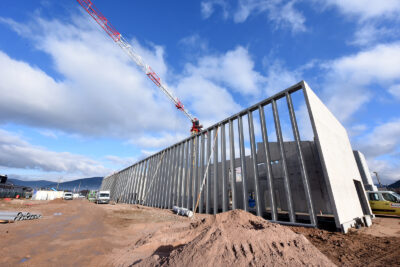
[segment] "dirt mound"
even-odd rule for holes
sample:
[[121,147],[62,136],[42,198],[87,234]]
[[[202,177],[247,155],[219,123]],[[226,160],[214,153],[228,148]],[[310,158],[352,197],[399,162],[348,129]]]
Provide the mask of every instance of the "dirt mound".
[[[316,229],[296,227],[292,227],[293,231],[302,234],[312,243],[317,247],[330,259],[336,264],[340,266],[400,266],[400,254],[398,249],[400,248],[400,240],[398,237],[388,236],[386,237],[374,236],[367,234],[363,234],[358,231],[351,231],[347,234],[343,234],[336,232],[332,232]],[[377,227],[376,218],[372,227],[373,228]],[[396,223],[400,224],[396,218],[394,218]],[[396,229],[394,224],[392,228]],[[363,229],[367,231],[371,229]]]
[[188,243],[179,245],[160,245],[152,256],[138,263],[142,265],[189,266],[227,266],[231,265],[240,266],[304,266],[335,266],[332,262],[307,240],[304,236],[296,234],[291,230],[276,224],[272,224],[261,218],[240,210],[234,210],[194,221],[185,230],[185,239]]

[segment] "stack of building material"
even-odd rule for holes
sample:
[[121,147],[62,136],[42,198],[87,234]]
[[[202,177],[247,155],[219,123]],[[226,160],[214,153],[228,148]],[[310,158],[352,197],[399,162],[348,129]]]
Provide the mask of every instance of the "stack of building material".
[[10,211],[0,211],[0,221],[5,222],[11,222],[23,220],[28,220],[37,219],[41,217],[41,214],[32,214],[28,212]]
[[173,206],[173,210],[176,214],[189,217],[189,218],[193,217],[193,212],[186,208],[179,207],[175,206]]

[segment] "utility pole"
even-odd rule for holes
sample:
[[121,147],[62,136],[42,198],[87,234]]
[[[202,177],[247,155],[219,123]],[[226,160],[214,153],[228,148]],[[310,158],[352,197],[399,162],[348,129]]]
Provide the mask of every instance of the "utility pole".
[[59,185],[61,181],[61,176],[58,180],[57,186],[56,190],[58,191]]
[[377,172],[372,172],[375,174],[380,187],[381,189],[383,187],[381,183],[380,179]]

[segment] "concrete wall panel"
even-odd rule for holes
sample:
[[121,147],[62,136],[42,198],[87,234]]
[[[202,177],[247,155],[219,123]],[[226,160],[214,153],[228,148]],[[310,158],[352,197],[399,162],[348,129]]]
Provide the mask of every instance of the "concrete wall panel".
[[330,195],[333,205],[337,227],[348,227],[347,225],[352,223],[355,218],[363,218],[364,214],[359,200],[354,182],[354,180],[361,181],[361,177],[354,157],[353,152],[346,130],[310,88],[305,82],[304,91],[314,132],[317,146],[321,158],[323,170]]

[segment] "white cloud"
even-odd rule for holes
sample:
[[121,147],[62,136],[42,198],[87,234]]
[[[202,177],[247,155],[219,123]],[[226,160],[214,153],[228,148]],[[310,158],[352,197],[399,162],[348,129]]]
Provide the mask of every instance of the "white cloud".
[[356,28],[353,40],[350,41],[349,44],[360,46],[370,46],[380,42],[384,39],[387,40],[397,40],[400,33],[398,29],[398,25],[400,14],[400,1],[396,0],[373,1],[367,0],[353,0],[349,1],[345,0],[312,0],[310,1],[316,3],[318,9],[325,8],[335,8],[348,19],[356,22]]
[[[81,17],[75,17],[72,24],[63,24],[57,21],[49,21],[38,19],[27,25],[23,25],[15,22],[10,24],[17,32],[34,41],[35,46],[49,55],[57,71],[62,75],[62,79],[56,80],[41,70],[24,62],[15,60],[0,51],[0,75],[1,79],[0,90],[2,97],[0,101],[0,120],[17,122],[87,135],[126,137],[133,133],[144,131],[156,131],[160,128],[157,118],[161,117],[168,122],[164,126],[164,130],[182,125],[179,121],[184,119],[175,110],[171,104],[137,67],[133,65],[122,51],[102,33],[96,29],[96,25],[82,26],[87,25],[87,21],[83,22]],[[135,47],[160,75],[166,76],[167,68],[163,58],[163,49],[157,45],[147,49],[135,42]]]
[[262,14],[266,14],[268,20],[274,23],[277,28],[289,27],[294,32],[302,32],[306,31],[305,18],[301,12],[294,7],[297,1],[297,0],[288,1],[278,0],[238,0],[236,8],[230,8],[226,1],[207,0],[202,2],[202,14],[205,19],[209,18],[214,12],[216,6],[220,6],[223,10],[224,18],[232,16],[234,23],[243,23],[251,16],[256,16]]
[[350,137],[350,138],[355,137],[365,132],[368,128],[368,126],[364,124],[355,124],[348,128],[348,133]]
[[358,26],[358,27],[355,33],[354,39],[349,43],[351,44],[359,46],[370,46],[374,44],[378,43],[385,38],[389,38],[389,37],[398,35],[399,31],[395,29],[382,26],[378,26],[375,22],[367,22],[369,23],[364,23]]
[[108,155],[104,157],[105,159],[114,164],[119,166],[120,168],[124,168],[133,164],[137,161],[137,159],[133,157],[121,157],[113,155]]
[[271,1],[261,0],[239,0],[238,7],[234,15],[234,21],[238,23],[243,22],[247,20],[249,16],[261,14],[266,13],[269,20],[275,23],[279,27],[284,27],[286,26],[291,28],[293,32],[302,32],[306,30],[305,23],[305,19],[303,15],[299,11],[294,8],[295,1],[288,1],[275,0]]
[[355,141],[355,148],[365,154],[367,160],[371,171],[377,171],[381,177],[387,182],[384,183],[390,183],[400,179],[400,166],[399,162],[400,158],[400,118],[397,118],[376,126],[368,131],[363,135],[357,137]]
[[358,145],[363,153],[368,157],[375,157],[383,155],[387,155],[395,153],[400,146],[400,119],[396,119],[377,126],[368,134],[362,138],[362,143]]
[[188,48],[200,50],[202,52],[207,51],[208,49],[208,42],[205,40],[201,38],[199,34],[192,34],[181,39],[179,42],[181,44]]
[[206,55],[200,58],[196,64],[187,64],[184,71],[187,76],[199,76],[212,82],[217,84],[224,85],[232,89],[236,92],[243,95],[255,95],[259,94],[259,87],[260,83],[264,82],[264,77],[254,70],[254,63],[247,49],[243,47],[239,46],[233,50],[228,51],[224,54],[220,55]]
[[389,44],[381,44],[369,49],[363,50],[353,55],[342,57],[325,64],[325,80],[322,87],[324,90],[324,99],[327,99],[326,103],[332,112],[343,122],[347,120],[366,103],[370,100],[373,94],[370,88],[372,84],[377,88],[387,88],[396,83],[400,77],[400,68],[398,68],[398,62],[400,62],[400,43],[397,42]]
[[265,80],[266,81],[265,90],[267,96],[271,96],[301,81],[302,79],[302,70],[290,70],[285,67],[281,62],[276,61],[271,63],[264,59],[264,66],[268,66],[266,75]]
[[344,0],[317,0],[318,4],[337,7],[339,11],[347,15],[354,15],[358,16],[362,19],[367,19],[379,17],[397,17],[400,13],[400,2],[397,0],[369,1],[371,0],[350,0],[352,1]]
[[88,176],[103,175],[109,172],[110,170],[103,166],[101,163],[84,156],[70,153],[68,152],[57,152],[48,150],[48,149],[30,144],[21,137],[13,133],[0,129],[0,166],[7,168],[15,168],[31,170],[40,170],[46,172],[58,172],[70,174],[86,175]]
[[186,133],[186,135],[181,133],[173,134],[168,133],[164,132],[156,136],[142,135],[132,139],[128,142],[142,147],[151,148],[157,148],[159,149],[167,147],[174,144],[181,140],[189,136]]
[[[24,37],[34,41],[37,48],[47,54],[53,62],[55,68],[62,78],[56,80],[40,69],[25,62],[17,61],[0,51],[0,92],[2,96],[0,100],[0,122],[16,122],[32,126],[87,136],[102,136],[132,139],[146,132],[151,136],[156,136],[161,132],[186,132],[190,127],[190,123],[126,56],[122,51],[101,32],[95,24],[90,25],[81,17],[73,17],[72,24],[64,24],[58,21],[50,21],[38,19],[25,25],[6,19],[6,23]],[[260,94],[260,88],[266,79],[254,69],[254,63],[247,49],[240,46],[223,54],[212,55],[203,53],[193,64],[187,64],[183,70],[184,75],[169,75],[169,82],[174,85],[176,92],[183,102],[204,124],[208,125],[235,113],[242,108],[234,100],[229,90],[235,91],[239,95],[255,97]],[[160,46],[153,45],[149,48],[142,47],[137,41],[132,40],[136,49],[154,68],[162,77],[170,74],[164,58],[164,49]]]
[[49,130],[44,129],[46,130],[38,130],[39,133],[44,136],[50,138],[54,139],[58,139],[58,135],[53,131]]
[[[378,174],[383,184],[386,185],[390,184],[399,180],[400,180],[400,165],[398,160],[393,162],[385,161],[387,160],[368,159],[368,166],[371,172],[378,172]],[[374,183],[378,184],[377,183],[375,179],[375,175],[373,175]]]
[[182,98],[201,119],[200,122],[205,128],[241,110],[241,106],[237,103],[226,89],[217,85],[198,75],[192,75],[189,77],[184,79],[178,84],[177,89]]
[[395,84],[391,86],[390,86],[388,90],[391,94],[399,99],[400,99],[400,84]]
[[223,13],[223,17],[226,19],[229,15],[228,10],[228,3],[224,0],[210,0],[206,1],[202,1],[201,4],[201,12],[202,16],[204,19],[208,19],[215,11],[215,7],[219,7],[221,8]]

